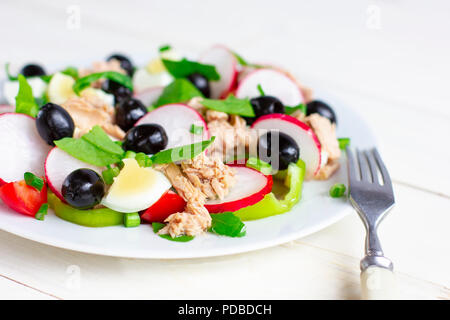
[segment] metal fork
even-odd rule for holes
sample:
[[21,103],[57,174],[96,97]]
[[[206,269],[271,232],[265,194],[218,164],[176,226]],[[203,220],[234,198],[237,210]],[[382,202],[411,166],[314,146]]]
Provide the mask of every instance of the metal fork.
[[376,148],[363,151],[356,150],[356,161],[351,150],[347,147],[347,156],[349,187],[349,198],[352,205],[358,213],[366,229],[365,256],[360,262],[362,294],[363,299],[394,299],[396,296],[396,288],[392,262],[384,256],[377,233],[378,226],[382,220],[393,206],[395,202],[391,179],[385,166]]

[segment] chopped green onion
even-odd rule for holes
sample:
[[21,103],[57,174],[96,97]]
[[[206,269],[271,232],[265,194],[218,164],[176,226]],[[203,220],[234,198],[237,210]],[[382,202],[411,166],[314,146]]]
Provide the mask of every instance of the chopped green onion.
[[108,168],[102,172],[102,176],[106,184],[110,185],[113,184],[114,180],[114,177],[118,176],[120,172],[120,169],[117,167],[110,167]]
[[128,150],[130,151],[126,151],[124,157],[125,158],[134,158],[136,157],[136,153],[132,151]]
[[203,128],[204,130],[203,126],[198,126],[194,124],[192,124],[190,130],[190,132],[197,135],[201,135],[203,132]]
[[135,212],[136,213],[125,213],[124,216],[124,226],[128,228],[131,227],[136,227],[140,225],[140,217],[139,213]]
[[338,138],[339,146],[340,149],[345,150],[347,146],[351,145],[350,144],[350,140],[351,142],[350,138]]
[[296,111],[299,110],[304,114],[306,115],[307,111],[307,105],[302,103],[298,105],[293,107],[287,106],[285,106],[285,113],[289,115],[290,115]]
[[334,184],[330,189],[329,193],[331,197],[336,198],[342,197],[345,193],[346,189],[346,186],[343,184]]
[[144,153],[141,152],[136,154],[135,158],[139,165],[139,166],[144,167],[149,167],[152,165],[152,161],[151,158]]
[[159,52],[162,52],[167,51],[171,49],[171,46],[169,45],[163,45],[165,46],[162,46],[159,48]]
[[261,84],[259,84],[258,83],[257,88],[261,96],[265,96],[265,93],[262,88]]
[[28,185],[35,188],[36,190],[41,191],[44,185],[44,181],[42,178],[38,177],[32,173],[30,172],[25,172],[24,177],[24,179],[27,185]]
[[44,218],[48,211],[48,203],[43,203],[35,215],[35,218],[38,220],[44,220]]
[[246,165],[248,167],[257,170],[266,175],[268,175],[272,174],[272,168],[270,164],[263,161],[255,157],[251,157],[247,160]]

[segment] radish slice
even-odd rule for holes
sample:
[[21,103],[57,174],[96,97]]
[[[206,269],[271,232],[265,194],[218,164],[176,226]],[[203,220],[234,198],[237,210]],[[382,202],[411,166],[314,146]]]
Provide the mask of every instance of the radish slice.
[[252,126],[252,129],[257,129],[266,131],[271,129],[275,129],[288,135],[294,139],[298,145],[300,150],[300,158],[305,162],[306,168],[306,173],[308,177],[311,177],[319,171],[321,160],[321,146],[317,137],[313,131],[309,126],[295,118],[288,115],[280,114],[270,114],[261,117],[256,120]]
[[304,102],[304,99],[301,91],[296,83],[291,79],[281,72],[273,69],[257,69],[247,75],[240,83],[236,91],[236,98],[251,98],[258,97],[261,95],[258,89],[259,84],[262,88],[266,95],[277,97],[284,105],[291,106],[296,106]]
[[15,106],[9,105],[0,105],[0,114],[7,113],[14,113],[15,111]]
[[0,175],[0,185],[5,183],[22,180],[25,172],[29,171],[39,176],[43,176],[44,172],[44,162],[48,152],[51,147],[45,143],[38,133],[35,122],[33,118],[24,114],[14,113],[5,113],[0,115],[0,152],[1,156]]
[[144,105],[144,106],[148,107],[155,103],[162,93],[164,89],[164,87],[160,86],[162,87],[157,87],[149,88],[135,94],[134,97],[135,98],[141,101]]
[[220,75],[220,80],[210,82],[211,98],[216,99],[224,97],[235,88],[237,80],[238,72],[237,66],[238,66],[237,60],[233,53],[227,47],[220,45],[216,45],[209,49],[200,56],[199,62],[216,66],[216,70]]
[[262,200],[267,193],[271,192],[273,181],[271,174],[267,176],[256,170],[242,165],[228,164],[235,169],[236,184],[231,188],[223,200],[215,199],[217,200],[208,200],[204,207],[211,213],[217,213],[231,211],[236,211],[240,209],[254,204]]
[[[180,146],[187,145],[204,140],[209,139],[209,134],[207,126],[201,114],[189,106],[184,104],[170,104],[159,107],[148,113],[140,119],[134,126],[145,124],[152,123],[161,125],[165,130],[168,137],[168,144],[166,148],[172,148]],[[197,135],[190,132],[191,128],[193,124],[197,126],[203,126],[203,135]]]
[[55,147],[49,152],[45,162],[45,176],[49,187],[55,195],[63,201],[65,201],[61,193],[62,185],[66,177],[72,172],[78,169],[82,168],[86,168],[91,169],[101,174],[102,170],[101,168],[88,164],[77,159],[73,157],[64,151],[56,147]]

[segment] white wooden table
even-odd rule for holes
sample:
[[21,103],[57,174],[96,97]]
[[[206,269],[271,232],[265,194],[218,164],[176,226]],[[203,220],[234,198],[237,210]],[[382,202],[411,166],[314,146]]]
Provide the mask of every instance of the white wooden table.
[[[8,61],[18,65],[31,61],[62,64],[77,61],[80,57],[101,59],[112,51],[153,53],[160,44],[169,43],[188,52],[197,52],[213,43],[225,43],[252,60],[279,62],[295,71],[305,83],[315,83],[359,111],[375,130],[385,160],[395,183],[397,206],[381,226],[380,233],[386,255],[394,260],[402,298],[446,299],[450,298],[450,153],[450,41],[450,2],[444,1],[319,1],[153,1],[110,1],[24,1],[2,0],[0,6],[1,65]],[[40,244],[0,231],[0,298],[55,299],[85,298],[166,299],[172,298],[323,299],[359,299],[359,261],[363,253],[364,228],[355,213],[332,226],[313,235],[281,246],[244,254],[215,258],[174,261],[125,259],[97,256],[64,250]],[[81,16],[79,27],[73,15],[79,8]]]

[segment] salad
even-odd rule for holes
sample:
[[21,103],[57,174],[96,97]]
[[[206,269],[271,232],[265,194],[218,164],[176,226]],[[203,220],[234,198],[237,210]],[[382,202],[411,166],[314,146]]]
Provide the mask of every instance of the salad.
[[[166,239],[185,242],[207,232],[233,237],[242,237],[246,234],[244,221],[259,219],[287,212],[300,200],[304,179],[327,180],[338,168],[342,148],[349,143],[349,138],[336,138],[337,115],[327,103],[313,99],[311,90],[300,83],[287,71],[274,66],[250,63],[229,48],[218,45],[207,50],[196,60],[186,59],[169,46],[160,47],[158,56],[142,67],[135,66],[129,58],[121,54],[115,54],[86,68],[70,67],[48,74],[41,65],[27,64],[14,76],[5,65],[8,78],[3,85],[4,104],[0,106],[0,146],[2,153],[0,172],[0,199],[16,212],[44,221],[49,208],[61,219],[86,227],[102,227],[118,225],[132,228],[149,222],[155,234]],[[337,197],[345,193],[345,186],[339,185],[330,190],[330,196]]]

